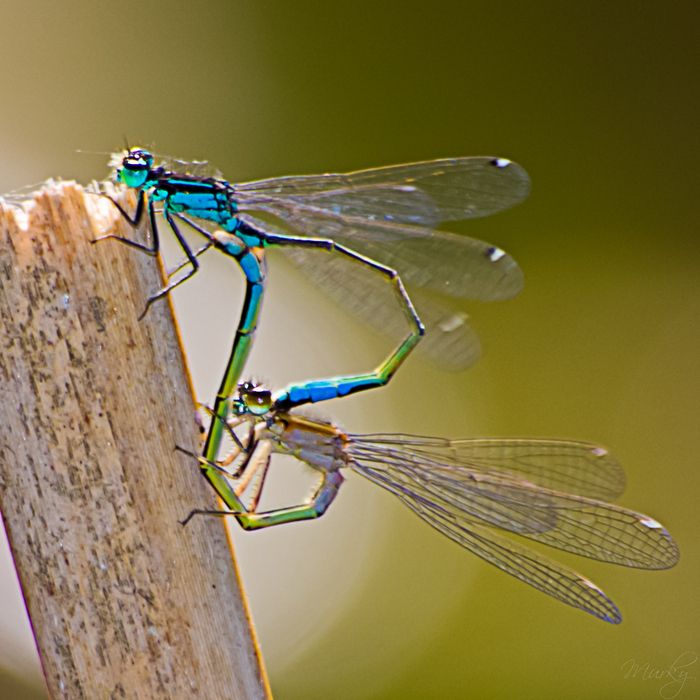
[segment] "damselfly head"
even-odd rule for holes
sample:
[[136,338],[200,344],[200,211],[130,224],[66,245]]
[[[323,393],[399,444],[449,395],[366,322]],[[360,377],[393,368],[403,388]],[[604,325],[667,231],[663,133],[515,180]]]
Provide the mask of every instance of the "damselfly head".
[[115,169],[115,182],[124,184],[128,187],[137,189],[143,186],[149,178],[153,166],[154,160],[153,155],[147,150],[140,148],[133,148],[115,155],[110,163]]
[[272,393],[270,390],[256,382],[244,382],[238,385],[238,392],[233,401],[232,407],[234,412],[238,415],[242,415],[263,416],[271,410],[272,406]]

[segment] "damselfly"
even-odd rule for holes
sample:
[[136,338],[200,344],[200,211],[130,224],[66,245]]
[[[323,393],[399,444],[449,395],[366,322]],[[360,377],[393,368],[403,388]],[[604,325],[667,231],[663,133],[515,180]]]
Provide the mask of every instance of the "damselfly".
[[[427,298],[418,291],[422,288],[454,299],[501,300],[515,295],[522,288],[522,274],[512,258],[495,246],[467,237],[433,229],[441,222],[487,216],[513,206],[528,196],[529,178],[520,166],[504,158],[476,157],[446,159],[375,168],[348,173],[280,177],[240,184],[201,175],[202,163],[189,167],[181,161],[156,163],[152,153],[136,147],[114,158],[116,180],[139,191],[139,202],[134,219],[139,220],[148,207],[153,222],[157,203],[191,264],[188,271],[150,299],[149,303],[190,277],[198,268],[197,256],[182,237],[176,220],[182,220],[208,239],[202,251],[214,246],[237,258],[244,249],[283,247],[311,279],[320,283],[331,295],[383,330],[397,329],[397,315],[367,282],[367,276],[349,275],[341,263],[347,259],[381,270],[377,280],[384,284],[397,273],[419,299],[418,309],[430,333],[421,343],[443,366],[462,367],[475,359],[475,337],[462,319],[446,306],[445,296]],[[192,222],[195,218],[237,236],[213,238],[210,231]],[[341,254],[319,261],[314,249],[333,250]],[[127,241],[153,254],[158,250],[157,227],[152,247]],[[273,216],[286,230],[255,217],[260,214]]]
[[[320,517],[334,500],[344,479],[341,471],[349,468],[389,491],[438,531],[498,568],[565,603],[612,623],[621,622],[621,612],[608,596],[587,578],[516,541],[515,536],[602,561],[643,569],[671,568],[679,559],[678,547],[663,525],[648,516],[610,503],[624,489],[624,475],[618,463],[604,448],[585,441],[519,438],[477,439],[449,439],[396,434],[352,434],[322,420],[306,417],[290,410],[307,401],[291,401],[287,390],[273,394],[265,388],[248,382],[239,386],[228,428],[232,431],[243,430],[245,447],[236,447],[226,458],[213,465],[235,483],[235,492],[245,507],[239,511],[192,511],[198,513],[233,515],[246,530]],[[320,474],[320,484],[309,500],[301,505],[260,512],[258,506],[273,452],[294,456]]]
[[[495,246],[463,236],[432,230],[439,222],[485,216],[515,205],[527,195],[530,181],[522,168],[508,159],[484,157],[444,159],[337,174],[277,178],[236,185],[219,178],[178,171],[178,166],[155,162],[154,156],[146,149],[132,148],[114,158],[115,180],[138,191],[138,205],[133,218],[115,201],[122,215],[136,227],[147,210],[154,238],[150,246],[112,234],[102,238],[115,238],[155,256],[160,249],[155,207],[159,208],[186,256],[190,268],[148,299],[148,305],[164,295],[198,271],[198,255],[213,246],[236,259],[246,278],[246,293],[236,336],[214,407],[214,416],[203,451],[206,462],[216,459],[228,410],[227,398],[233,393],[251,348],[265,284],[265,249],[281,247],[333,296],[385,331],[396,330],[397,317],[369,282],[340,272],[340,257],[378,271],[380,279],[393,285],[411,329],[393,353],[373,372],[343,378],[339,385],[345,394],[386,384],[421,338],[425,328],[401,280],[454,297],[493,300],[511,297],[522,287],[522,274],[512,258]],[[479,344],[462,315],[453,313],[440,300],[426,299],[421,307],[430,331],[428,346],[444,366],[461,367],[474,360]],[[202,249],[193,252],[177,224],[183,222],[207,239]],[[320,265],[313,254],[317,249],[339,254]],[[282,230],[250,213],[273,216],[289,230]],[[225,484],[205,466],[208,478],[223,489]]]

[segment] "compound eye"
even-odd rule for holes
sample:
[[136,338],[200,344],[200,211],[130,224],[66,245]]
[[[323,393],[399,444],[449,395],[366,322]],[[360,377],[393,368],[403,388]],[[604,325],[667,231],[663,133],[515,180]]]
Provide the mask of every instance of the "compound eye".
[[252,413],[256,415],[262,415],[268,412],[272,406],[272,399],[270,390],[255,387],[242,397],[245,402],[247,409]]
[[123,167],[135,170],[139,170],[150,169],[153,163],[153,156],[147,151],[140,149],[133,149],[127,153],[123,160]]
[[123,163],[123,167],[127,169],[136,171],[145,169],[146,165],[142,158],[137,157],[132,155],[128,155],[130,156],[125,157]]

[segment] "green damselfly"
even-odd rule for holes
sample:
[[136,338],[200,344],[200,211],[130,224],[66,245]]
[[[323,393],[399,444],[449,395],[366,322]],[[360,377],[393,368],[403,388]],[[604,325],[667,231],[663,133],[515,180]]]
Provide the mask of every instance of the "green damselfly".
[[[254,383],[240,384],[227,429],[242,432],[243,447],[236,446],[227,457],[210,465],[235,482],[234,491],[245,508],[233,511],[194,510],[183,523],[197,513],[234,516],[243,528],[253,530],[322,516],[336,497],[344,479],[341,471],[350,469],[397,496],[408,507],[442,534],[500,569],[560,601],[614,624],[622,620],[619,609],[599,587],[573,570],[521,544],[514,535],[586,557],[633,568],[662,569],[674,566],[679,557],[678,547],[666,529],[652,517],[609,503],[622,493],[626,479],[618,462],[600,445],[572,440],[517,438],[479,438],[451,439],[399,434],[352,434],[325,420],[307,417],[293,409],[311,401],[311,392],[285,390],[274,393]],[[314,469],[321,481],[307,503],[268,511],[257,510],[273,452],[291,455]]]

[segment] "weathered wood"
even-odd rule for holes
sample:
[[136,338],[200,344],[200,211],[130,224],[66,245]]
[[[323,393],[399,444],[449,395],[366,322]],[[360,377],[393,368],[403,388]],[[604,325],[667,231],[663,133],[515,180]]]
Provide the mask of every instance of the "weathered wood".
[[168,302],[156,303],[142,322],[136,321],[149,293],[163,285],[154,259],[113,241],[90,245],[91,238],[119,226],[123,235],[133,236],[106,200],[84,195],[79,187],[65,183],[38,194],[24,230],[13,209],[0,210],[0,367],[0,505],[52,698],[264,698],[270,692],[221,519],[196,518],[186,529],[177,522],[194,507],[213,505],[213,496],[192,459],[173,451],[175,443],[198,450],[194,403]]

